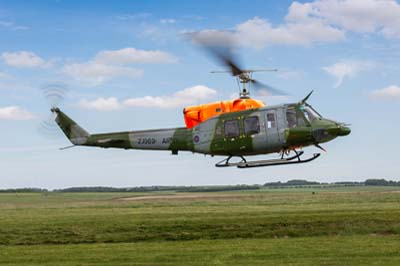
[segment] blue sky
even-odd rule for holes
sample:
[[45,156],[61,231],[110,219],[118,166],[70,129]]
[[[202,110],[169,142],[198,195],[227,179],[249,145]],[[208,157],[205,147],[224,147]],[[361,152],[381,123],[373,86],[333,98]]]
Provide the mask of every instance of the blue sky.
[[[398,180],[400,176],[397,155],[400,145],[398,141],[400,101],[399,61],[400,57],[400,3],[395,1],[360,0],[270,1],[191,1],[0,1],[0,188],[32,186],[51,188],[91,185],[117,186],[223,184],[256,183],[301,178],[323,181],[358,180],[384,177]],[[314,89],[310,102],[323,116],[351,124],[352,134],[323,145],[329,151],[311,164],[293,166],[244,170],[215,168],[214,164],[220,159],[185,153],[174,156],[167,152],[108,150],[78,147],[62,151],[57,148],[70,145],[60,132],[43,135],[40,124],[49,117],[49,107],[44,99],[41,88],[53,83],[68,89],[67,97],[60,107],[91,133],[100,132],[183,126],[182,108],[187,105],[230,98],[238,91],[235,81],[229,75],[211,75],[209,71],[221,68],[181,36],[188,32],[197,32],[207,37],[225,29],[237,42],[242,61],[248,67],[271,67],[281,69],[278,73],[259,73],[256,78],[290,93],[288,98],[277,97],[261,98],[268,104],[297,101]],[[315,152],[313,148],[307,148],[308,153]]]

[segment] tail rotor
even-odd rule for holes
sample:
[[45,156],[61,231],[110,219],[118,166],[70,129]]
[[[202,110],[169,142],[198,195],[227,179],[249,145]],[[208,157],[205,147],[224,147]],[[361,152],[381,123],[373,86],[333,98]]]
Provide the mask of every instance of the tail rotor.
[[[66,85],[58,83],[52,83],[44,86],[40,88],[41,93],[47,104],[49,108],[45,108],[48,109],[53,110],[57,108],[64,102],[69,91]],[[54,120],[55,120],[56,114],[52,111],[47,117],[41,121],[39,128],[39,133],[47,138],[62,138],[63,134]]]

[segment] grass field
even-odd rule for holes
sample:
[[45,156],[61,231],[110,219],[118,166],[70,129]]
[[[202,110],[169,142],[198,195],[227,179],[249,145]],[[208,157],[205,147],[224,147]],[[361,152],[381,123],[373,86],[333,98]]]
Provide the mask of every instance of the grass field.
[[244,191],[209,193],[46,193],[0,194],[0,265],[400,265],[400,187],[351,187],[341,188],[266,189],[255,191]]

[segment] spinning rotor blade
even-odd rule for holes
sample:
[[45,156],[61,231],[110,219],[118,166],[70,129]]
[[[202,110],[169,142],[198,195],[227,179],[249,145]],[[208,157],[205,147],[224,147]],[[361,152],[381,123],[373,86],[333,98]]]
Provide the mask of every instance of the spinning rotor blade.
[[[50,108],[54,108],[58,107],[65,99],[68,92],[68,88],[65,85],[61,84],[52,83],[44,86],[40,89],[42,92],[44,98],[47,102]],[[48,137],[55,138],[62,137],[61,131],[54,121],[55,117],[55,113],[50,113],[48,117],[41,121],[39,128],[39,133],[47,138]]]
[[286,93],[280,90],[276,89],[271,86],[262,83],[256,80],[251,78],[251,73],[256,72],[276,72],[278,69],[248,69],[242,68],[238,62],[239,60],[234,56],[233,51],[235,47],[232,35],[226,32],[215,32],[209,35],[205,35],[201,33],[195,33],[190,35],[192,41],[199,45],[224,66],[229,69],[226,71],[211,71],[211,73],[230,73],[234,76],[239,78],[242,83],[246,83],[250,82],[255,90],[262,92],[264,91],[268,94],[277,95],[287,95]]
[[277,69],[244,69],[246,70],[242,70],[246,73],[261,72],[276,72],[279,70]]
[[48,84],[41,88],[44,97],[48,103],[52,108],[58,107],[59,104],[64,101],[65,98],[68,91],[67,87],[65,85],[59,84],[53,83],[55,84]]
[[265,94],[278,95],[287,95],[287,93],[281,90],[275,88],[263,83],[258,81],[254,79],[251,79],[251,82],[253,86],[257,91],[262,93],[264,91],[267,93]]
[[[237,58],[234,58],[233,51],[234,47],[232,38],[228,33],[224,32],[220,32],[213,35],[205,35],[201,33],[195,33],[188,35],[192,41],[200,46],[213,57],[217,59],[223,66],[228,67],[229,71],[233,76],[237,76],[245,72],[242,69],[236,61]],[[214,73],[219,73],[218,71]]]
[[[275,69],[244,69],[243,68],[242,73],[246,73],[261,72],[276,72],[279,70]],[[215,71],[210,71],[210,73],[231,73],[231,71],[227,70],[223,71],[225,70],[213,70]]]
[[210,71],[210,73],[229,73],[232,71],[225,71],[221,70],[223,71]]
[[41,135],[47,138],[47,137],[54,138],[60,138],[63,136],[62,135],[59,129],[55,123],[54,121],[55,117],[52,113],[48,117],[41,121],[38,130]]
[[221,47],[209,46],[203,46],[214,56],[224,65],[228,67],[230,71],[229,71],[233,76],[237,76],[245,72],[240,68],[236,62],[234,62],[233,55],[230,47],[226,47],[220,46]]

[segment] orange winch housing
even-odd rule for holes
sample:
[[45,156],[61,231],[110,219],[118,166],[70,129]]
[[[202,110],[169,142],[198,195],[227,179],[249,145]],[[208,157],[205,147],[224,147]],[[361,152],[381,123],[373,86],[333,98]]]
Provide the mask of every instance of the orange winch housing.
[[194,106],[187,107],[183,110],[185,123],[187,128],[191,128],[200,123],[206,120],[222,113],[233,112],[257,108],[265,106],[265,104],[261,101],[249,98],[238,98],[240,99],[231,100],[216,102]]

